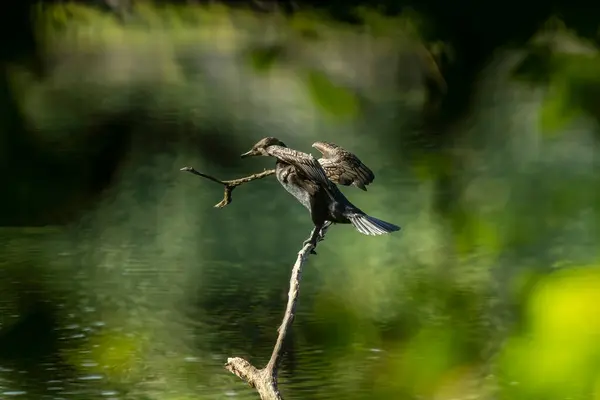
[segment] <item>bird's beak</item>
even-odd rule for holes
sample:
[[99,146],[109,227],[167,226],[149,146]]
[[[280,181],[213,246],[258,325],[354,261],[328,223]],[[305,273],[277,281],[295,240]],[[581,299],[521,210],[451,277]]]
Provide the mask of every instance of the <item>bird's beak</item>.
[[258,151],[257,153],[254,149],[251,149],[251,150],[245,153],[241,154],[241,158],[244,158],[258,155]]

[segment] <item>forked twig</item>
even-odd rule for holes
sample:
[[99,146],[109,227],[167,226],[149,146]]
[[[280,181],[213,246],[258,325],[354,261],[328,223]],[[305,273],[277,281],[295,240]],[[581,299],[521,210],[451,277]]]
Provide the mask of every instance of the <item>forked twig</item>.
[[275,170],[266,170],[260,173],[253,174],[246,177],[230,180],[221,180],[206,174],[199,172],[189,165],[180,169],[180,171],[188,172],[220,184],[224,186],[224,195],[222,200],[213,207],[222,208],[232,202],[232,192],[236,187],[249,182],[275,174]]

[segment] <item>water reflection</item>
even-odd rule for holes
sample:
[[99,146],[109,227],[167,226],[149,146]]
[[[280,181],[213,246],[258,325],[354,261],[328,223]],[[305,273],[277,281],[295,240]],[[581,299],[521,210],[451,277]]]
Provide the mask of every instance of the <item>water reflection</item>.
[[[58,261],[63,267],[55,270],[47,282],[48,302],[60,297],[66,283],[75,271],[88,270],[77,275],[77,286],[84,288],[66,302],[55,302],[60,322],[56,330],[60,357],[55,361],[46,361],[36,354],[32,355],[35,366],[26,363],[27,370],[15,370],[10,359],[2,358],[3,395],[10,397],[56,399],[136,398],[134,386],[162,386],[156,368],[162,365],[177,372],[170,378],[182,381],[177,386],[170,381],[168,387],[190,386],[190,391],[210,398],[219,395],[253,398],[253,393],[225,374],[222,366],[225,359],[232,355],[248,356],[259,362],[268,360],[285,301],[289,268],[289,257],[285,256],[281,264],[270,262],[250,262],[246,264],[232,264],[221,261],[203,262],[202,281],[190,286],[197,303],[182,310],[173,309],[163,321],[121,321],[121,326],[100,320],[107,311],[111,318],[123,311],[127,318],[153,318],[152,313],[141,308],[144,302],[138,298],[154,293],[164,295],[165,286],[161,285],[160,270],[153,268],[158,263],[155,255],[133,261],[122,270],[114,269],[116,275],[137,282],[142,277],[156,276],[152,284],[138,285],[139,293],[128,293],[129,304],[114,308],[103,304],[105,298],[93,296],[88,288],[98,285],[97,291],[108,296],[115,291],[110,279],[103,285],[98,282],[94,264],[81,265],[63,252]],[[295,393],[315,393],[316,398],[328,398],[327,393],[335,393],[349,377],[370,370],[384,352],[357,343],[345,367],[333,366],[330,358],[339,354],[339,349],[296,343],[306,327],[323,322],[311,310],[310,304],[315,300],[319,278],[314,274],[306,274],[302,300],[283,366],[282,385],[292,399]],[[127,357],[135,356],[138,339],[130,330],[132,326],[151,326],[156,330],[186,331],[182,336],[190,336],[193,341],[182,347],[179,337],[148,347],[154,360],[148,367],[152,369],[129,381],[122,370],[116,375],[106,371],[128,362]],[[60,253],[62,248],[73,248],[68,234],[51,232],[44,237],[37,234],[33,240],[28,233],[12,230],[6,234],[12,238],[12,251],[22,257],[32,245],[38,248],[31,253]],[[19,329],[21,315],[2,313],[10,318],[3,320],[3,329]],[[30,345],[27,337],[5,338],[5,342],[24,340],[20,345]],[[20,283],[2,279],[6,288]],[[3,297],[10,307],[15,298]],[[325,383],[321,376],[324,371],[330,371]],[[32,375],[31,379],[22,379],[19,374]],[[179,301],[183,301],[187,295],[181,291]],[[10,267],[3,272],[10,277]],[[44,376],[45,384],[37,379]],[[21,391],[19,382],[25,384]],[[56,267],[56,260],[49,263]],[[42,330],[40,337],[47,337]]]

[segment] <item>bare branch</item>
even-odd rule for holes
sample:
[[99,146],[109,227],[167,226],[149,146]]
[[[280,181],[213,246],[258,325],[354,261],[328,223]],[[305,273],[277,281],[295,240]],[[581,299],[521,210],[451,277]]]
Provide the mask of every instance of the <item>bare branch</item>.
[[[292,270],[288,295],[288,300],[284,316],[278,331],[278,336],[269,361],[264,368],[258,369],[246,360],[238,357],[228,358],[225,368],[256,389],[262,400],[282,400],[278,387],[278,370],[283,350],[283,346],[286,336],[292,325],[295,315],[296,306],[299,294],[302,269],[309,255],[314,253],[314,245],[307,242],[297,254],[297,258]],[[180,169],[225,186],[223,200],[214,206],[221,209],[232,201],[231,194],[234,188],[242,184],[266,177],[274,174],[276,170],[266,170],[260,173],[232,180],[223,181],[209,175],[201,173],[189,166]],[[322,241],[330,224],[326,224],[321,230],[318,241]]]
[[[278,369],[282,355],[283,343],[294,319],[296,306],[299,293],[302,269],[310,253],[314,248],[313,244],[307,243],[298,253],[297,258],[292,270],[287,306],[281,326],[278,330],[279,334],[270,359],[266,366],[262,369],[258,369],[245,360],[238,357],[232,358],[228,358],[225,368],[243,380],[256,389],[262,400],[282,400],[277,381],[278,375]],[[324,235],[326,227],[323,232]]]
[[196,175],[220,184],[224,186],[224,196],[222,200],[213,207],[222,208],[232,202],[232,192],[237,186],[272,175],[275,173],[275,170],[266,170],[260,173],[253,174],[249,176],[231,180],[226,180],[224,181],[203,173],[199,172],[189,165],[180,169],[180,171],[190,172]]

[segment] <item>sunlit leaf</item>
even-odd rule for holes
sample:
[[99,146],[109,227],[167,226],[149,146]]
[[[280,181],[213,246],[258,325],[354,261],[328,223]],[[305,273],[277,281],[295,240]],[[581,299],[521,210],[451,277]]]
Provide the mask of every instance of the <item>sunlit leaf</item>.
[[552,331],[555,336],[562,336],[566,339],[578,335],[581,339],[585,336],[600,337],[600,320],[596,317],[600,314],[597,306],[600,302],[600,270],[593,268],[585,269],[571,269],[546,280],[536,291],[535,295],[532,299],[531,306],[532,319],[534,324],[533,328],[540,332]]
[[593,399],[596,400],[600,400],[600,373],[598,373],[594,386],[594,390]]
[[[557,272],[542,280],[534,288],[530,298],[527,316],[528,328],[520,335],[513,338],[505,347],[503,364],[511,380],[519,381],[523,387],[518,390],[546,398],[577,398],[584,395],[599,371],[596,361],[596,356],[600,350],[598,343],[600,336],[600,319],[598,319],[598,304],[600,304],[600,270],[596,267],[583,267]],[[550,395],[557,397],[544,397]]]
[[357,96],[348,88],[338,85],[330,80],[324,73],[314,70],[307,73],[307,86],[309,94],[314,103],[326,112],[334,116],[341,117],[348,117],[355,116],[359,110],[359,102]]

